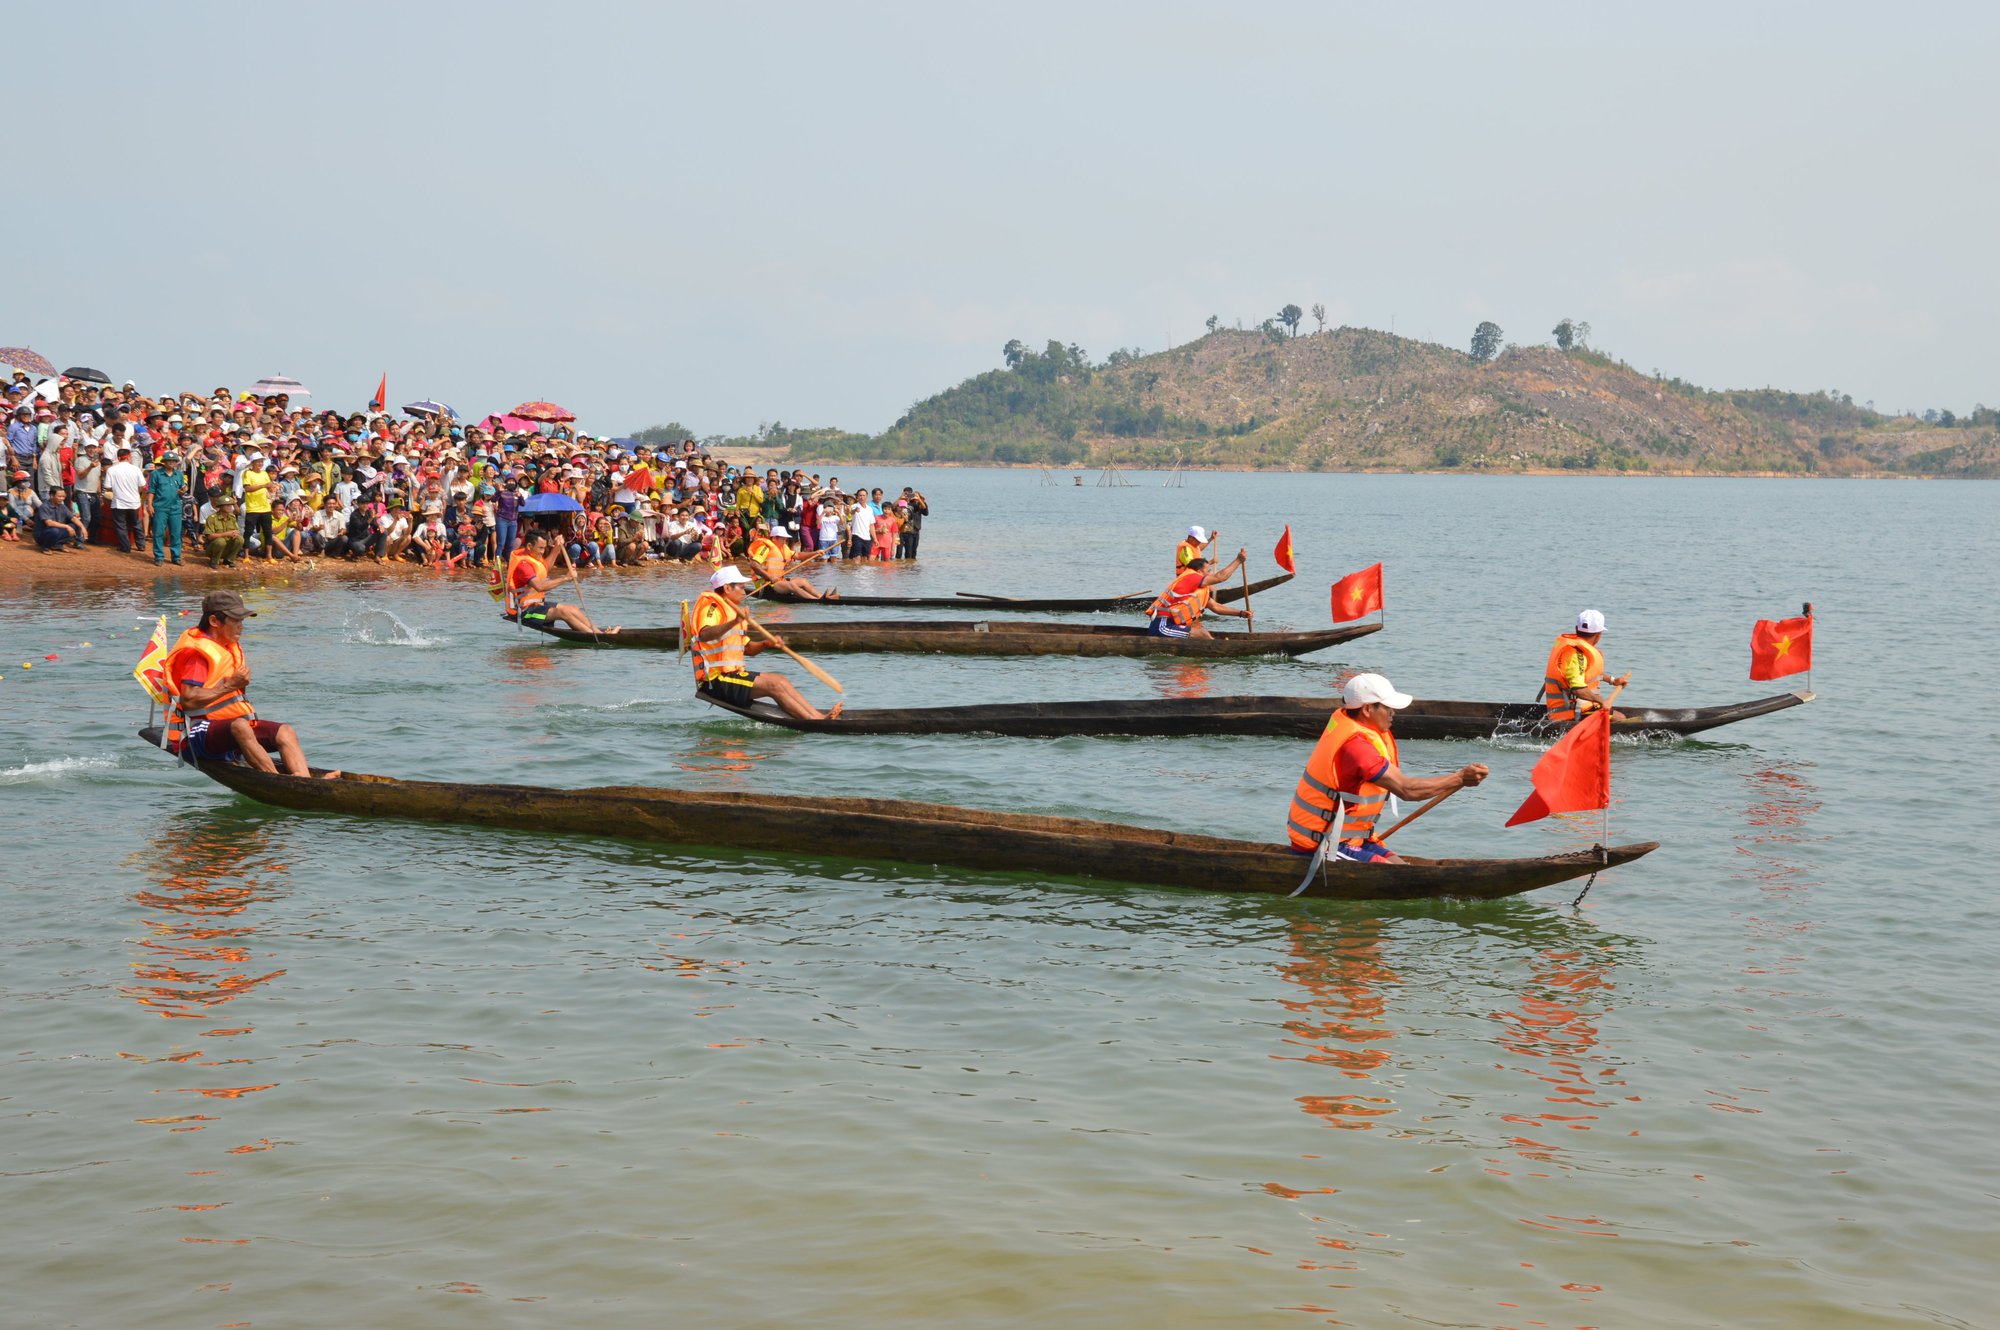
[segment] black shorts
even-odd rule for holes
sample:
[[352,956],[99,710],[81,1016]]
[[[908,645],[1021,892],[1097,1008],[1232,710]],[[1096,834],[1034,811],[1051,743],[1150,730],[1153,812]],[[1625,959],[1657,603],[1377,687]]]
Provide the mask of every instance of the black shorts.
[[520,623],[531,626],[547,626],[550,606],[545,602],[522,609],[518,617]]
[[752,705],[754,680],[758,677],[757,673],[746,669],[740,673],[718,674],[698,683],[697,692],[706,694],[733,706],[746,707]]

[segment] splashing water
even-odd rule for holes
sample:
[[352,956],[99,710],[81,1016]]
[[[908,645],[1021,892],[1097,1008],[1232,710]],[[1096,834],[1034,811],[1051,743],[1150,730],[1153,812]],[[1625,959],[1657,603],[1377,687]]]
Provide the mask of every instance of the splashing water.
[[346,640],[363,644],[424,649],[446,646],[451,639],[442,635],[426,633],[409,625],[393,612],[385,609],[365,606],[349,612],[343,629]]
[[63,779],[69,773],[83,770],[113,767],[116,761],[109,757],[68,757],[24,764],[18,767],[0,769],[0,785],[30,784]]

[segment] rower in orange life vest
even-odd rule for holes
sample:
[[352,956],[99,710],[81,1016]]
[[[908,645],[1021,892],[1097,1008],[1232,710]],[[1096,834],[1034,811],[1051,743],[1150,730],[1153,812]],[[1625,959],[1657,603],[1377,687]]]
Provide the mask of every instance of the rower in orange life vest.
[[1337,816],[1341,822],[1328,857],[1365,862],[1403,862],[1376,837],[1376,829],[1388,795],[1417,802],[1482,782],[1489,773],[1485,764],[1470,764],[1446,776],[1416,779],[1403,773],[1392,731],[1394,714],[1412,703],[1412,696],[1396,691],[1384,676],[1366,672],[1349,679],[1343,690],[1343,709],[1336,711],[1314,748],[1293,797],[1286,824],[1290,848],[1301,854],[1313,854]]
[[199,624],[183,632],[169,653],[163,670],[169,695],[165,747],[199,761],[242,761],[260,771],[276,774],[279,768],[267,750],[276,747],[288,776],[308,777],[313,774],[291,725],[258,719],[245,694],[252,677],[240,646],[243,621],[254,615],[236,592],[219,590],[204,597]]
[[766,588],[780,592],[784,597],[805,600],[836,600],[840,597],[837,589],[824,592],[801,579],[785,576],[785,570],[793,555],[790,539],[791,532],[788,524],[778,523],[767,532],[761,530],[751,538],[746,551],[747,568],[739,564],[746,573],[760,577]]
[[1246,551],[1241,550],[1229,564],[1214,570],[1206,556],[1196,555],[1149,607],[1149,633],[1155,636],[1181,638],[1211,638],[1212,634],[1198,621],[1206,609],[1221,615],[1249,619],[1254,615],[1248,607],[1238,610],[1211,603],[1211,588],[1229,580],[1246,560]]
[[560,578],[551,574],[547,560],[551,548],[548,533],[537,528],[523,537],[521,546],[510,556],[505,575],[506,608],[502,618],[515,619],[529,627],[564,626],[580,632],[609,635],[621,632],[619,626],[601,630],[596,628],[580,605],[548,601],[546,593],[566,583],[573,583],[578,579],[575,570]]
[[782,644],[782,639],[749,641],[742,605],[752,580],[733,564],[724,564],[709,578],[711,589],[700,596],[683,622],[682,633],[689,634],[698,691],[736,707],[749,707],[757,698],[770,698],[793,717],[814,720],[838,718],[843,706],[839,702],[826,714],[813,707],[784,675],[749,671],[745,658]]
[[1185,571],[1192,560],[1198,557],[1206,557],[1208,548],[1219,539],[1219,530],[1211,534],[1202,527],[1198,525],[1189,527],[1188,534],[1177,547],[1175,554],[1175,576]]
[[[1603,706],[1606,700],[1599,691],[1599,682],[1604,681],[1605,659],[1597,644],[1606,628],[1601,612],[1588,608],[1579,614],[1574,631],[1557,636],[1545,668],[1542,697],[1549,721],[1566,725],[1583,713]],[[1629,679],[1629,673],[1608,682],[1621,686]],[[1625,719],[1621,713],[1613,712],[1613,720]]]

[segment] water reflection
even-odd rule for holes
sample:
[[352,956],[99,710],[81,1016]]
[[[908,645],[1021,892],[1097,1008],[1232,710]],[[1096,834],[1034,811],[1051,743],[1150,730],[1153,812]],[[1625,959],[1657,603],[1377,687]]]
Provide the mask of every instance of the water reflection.
[[675,767],[683,771],[717,777],[717,783],[723,786],[749,788],[752,783],[744,777],[772,755],[751,749],[738,738],[724,737],[707,740],[677,755],[674,762]]
[[[1530,959],[1528,976],[1516,1006],[1491,1015],[1499,1028],[1495,1040],[1506,1056],[1500,1065],[1539,1082],[1539,1094],[1549,1108],[1501,1114],[1500,1121],[1525,1130],[1505,1138],[1517,1158],[1541,1166],[1572,1167],[1564,1152],[1572,1147],[1554,1134],[1563,1130],[1585,1132],[1602,1127],[1610,1109],[1639,1101],[1639,1096],[1623,1093],[1628,1087],[1621,1064],[1604,1042],[1601,1022],[1615,988],[1610,977],[1617,958],[1609,943],[1599,942],[1540,950]],[[1504,1177],[1506,1170],[1495,1167],[1488,1170]]]
[[[1384,1023],[1388,987],[1398,982],[1398,974],[1382,959],[1383,921],[1368,918],[1339,922],[1299,919],[1290,926],[1288,944],[1292,959],[1279,967],[1280,978],[1302,990],[1303,997],[1280,999],[1291,1018],[1285,1022],[1286,1043],[1303,1052],[1272,1054],[1274,1059],[1329,1067],[1350,1080],[1367,1081],[1391,1058],[1388,1044],[1395,1032]],[[1397,1111],[1387,1094],[1365,1092],[1358,1087],[1345,1093],[1304,1095],[1297,1100],[1305,1112],[1332,1127],[1366,1131]]]
[[[217,1021],[226,1005],[255,993],[286,973],[284,968],[268,968],[268,951],[255,945],[258,924],[253,907],[281,896],[286,865],[273,859],[272,835],[264,824],[210,811],[163,818],[135,863],[153,882],[134,894],[146,935],[137,940],[132,979],[120,992],[150,1013],[169,1020]],[[178,1031],[158,1054],[120,1053],[129,1060],[210,1068],[244,1064],[251,1059],[211,1056],[206,1048],[182,1049]],[[236,1085],[155,1087],[152,1092],[196,1096],[212,1105],[275,1088],[271,1082]],[[216,1118],[202,1111],[138,1119],[180,1130],[198,1130]],[[251,1034],[254,1026],[230,1012],[231,1023],[197,1031],[200,1038],[227,1039]]]
[[1816,879],[1807,879],[1805,867],[1788,852],[1788,847],[1827,838],[1808,834],[1809,825],[1822,806],[1817,787],[1808,776],[1812,762],[1789,762],[1746,773],[1743,779],[1750,788],[1750,801],[1742,814],[1748,829],[1737,836],[1737,851],[1749,864],[1743,875],[1755,880],[1767,894],[1781,894],[1816,885]]
[[1214,690],[1214,673],[1209,667],[1195,663],[1163,661],[1146,662],[1146,671],[1150,684],[1159,695],[1166,698],[1199,698],[1211,695]]

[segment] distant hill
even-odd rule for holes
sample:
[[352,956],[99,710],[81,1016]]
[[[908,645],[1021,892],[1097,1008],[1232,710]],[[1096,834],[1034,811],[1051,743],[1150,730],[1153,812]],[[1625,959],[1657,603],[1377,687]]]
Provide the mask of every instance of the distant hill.
[[1052,342],[1040,353],[1010,342],[1007,364],[919,402],[879,437],[820,431],[788,440],[794,460],[1040,463],[1046,465],[1218,466],[1310,470],[1515,471],[2000,476],[2000,414],[1987,407],[1945,426],[1877,414],[1833,393],[1705,390],[1677,379],[1656,379],[1588,348],[1511,347],[1486,364],[1454,349],[1366,329],[1341,328],[1295,337],[1267,330],[1221,330],[1159,355],[1120,354],[1094,365],[1080,348]]

